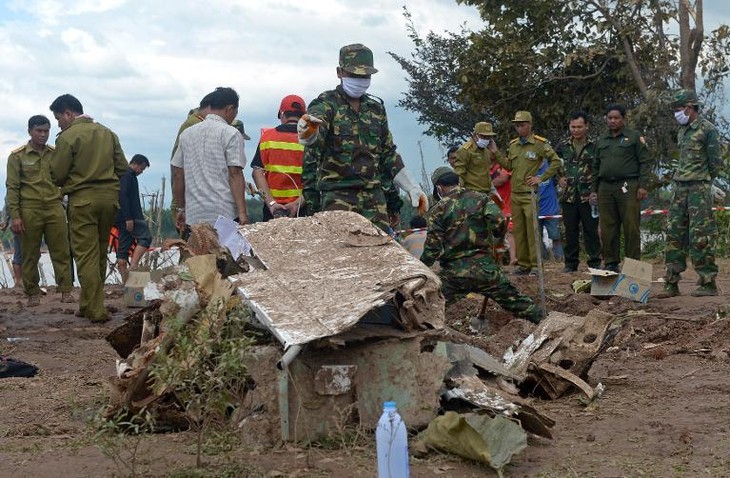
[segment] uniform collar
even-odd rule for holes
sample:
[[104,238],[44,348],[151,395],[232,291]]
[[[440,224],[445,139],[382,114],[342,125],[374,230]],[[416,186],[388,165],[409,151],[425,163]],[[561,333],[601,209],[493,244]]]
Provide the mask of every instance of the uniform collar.
[[23,152],[27,154],[30,153],[42,154],[55,149],[47,144],[46,144],[43,149],[40,153],[32,147],[31,143],[29,140],[24,147]]

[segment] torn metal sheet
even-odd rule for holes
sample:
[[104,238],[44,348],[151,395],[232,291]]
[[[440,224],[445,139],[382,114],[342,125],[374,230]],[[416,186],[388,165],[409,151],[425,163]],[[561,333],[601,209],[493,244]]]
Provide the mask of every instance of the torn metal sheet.
[[506,416],[511,416],[516,414],[519,409],[517,405],[504,398],[490,388],[483,382],[475,376],[462,376],[452,379],[452,380],[458,383],[458,387],[444,392],[443,397],[448,400],[455,399],[460,399],[468,402],[478,407],[487,409]]
[[252,246],[255,254],[265,266],[267,270],[253,270],[231,278],[239,294],[248,302],[258,318],[276,337],[287,348],[338,334],[351,328],[370,312],[381,307],[393,305],[397,307],[395,323],[405,330],[439,329],[444,327],[444,298],[440,291],[440,280],[431,270],[360,215],[343,211],[328,211],[309,217],[279,220],[241,226],[240,231]]

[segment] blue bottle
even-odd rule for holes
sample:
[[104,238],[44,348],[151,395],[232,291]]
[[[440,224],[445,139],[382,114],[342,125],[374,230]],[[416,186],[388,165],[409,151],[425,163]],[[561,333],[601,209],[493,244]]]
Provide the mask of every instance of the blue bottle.
[[378,471],[378,478],[409,478],[409,461],[406,426],[397,411],[395,402],[384,402],[383,413],[379,419],[376,431],[376,440]]

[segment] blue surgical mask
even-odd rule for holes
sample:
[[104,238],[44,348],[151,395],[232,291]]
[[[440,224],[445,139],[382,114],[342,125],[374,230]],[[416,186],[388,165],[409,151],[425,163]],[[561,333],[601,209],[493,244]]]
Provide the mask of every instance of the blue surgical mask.
[[678,123],[683,126],[687,125],[689,123],[690,117],[686,114],[684,109],[683,109],[679,111],[675,111],[674,116]]
[[342,86],[344,91],[349,97],[354,98],[359,98],[365,94],[371,83],[371,79],[369,78],[342,77]]
[[480,138],[478,138],[476,142],[477,147],[481,149],[483,149],[487,147],[489,145],[490,139]]

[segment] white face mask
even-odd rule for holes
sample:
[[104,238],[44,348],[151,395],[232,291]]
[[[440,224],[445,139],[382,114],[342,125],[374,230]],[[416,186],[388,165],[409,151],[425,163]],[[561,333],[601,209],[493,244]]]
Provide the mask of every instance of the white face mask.
[[342,77],[342,86],[345,92],[349,97],[354,98],[359,98],[364,95],[369,87],[371,82],[371,78],[366,78]]
[[481,149],[483,149],[487,147],[489,145],[490,139],[478,138],[476,142],[477,147]]
[[679,111],[675,111],[674,116],[678,123],[683,126],[688,124],[690,119],[690,117],[689,116],[685,114],[685,110],[683,109]]

